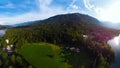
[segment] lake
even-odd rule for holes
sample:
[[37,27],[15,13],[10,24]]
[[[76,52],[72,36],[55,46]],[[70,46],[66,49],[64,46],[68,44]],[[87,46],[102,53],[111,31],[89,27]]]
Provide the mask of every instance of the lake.
[[120,35],[118,36],[117,36],[107,42],[114,50],[115,54],[115,61],[112,65],[111,68],[120,68]]
[[1,29],[0,32],[0,37],[1,37],[6,33],[7,29]]

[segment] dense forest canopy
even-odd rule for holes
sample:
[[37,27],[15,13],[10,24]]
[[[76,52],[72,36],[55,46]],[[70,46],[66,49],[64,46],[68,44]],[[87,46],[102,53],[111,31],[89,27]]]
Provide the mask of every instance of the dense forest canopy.
[[[95,64],[95,59],[97,58],[95,66],[95,68],[110,68],[110,67],[114,60],[114,52],[110,46],[108,46],[106,42],[110,39],[114,37],[114,36],[118,34],[118,30],[113,29],[104,27],[100,25],[101,23],[101,22],[94,18],[87,15],[76,13],[71,14],[59,15],[40,21],[36,21],[34,23],[33,21],[31,25],[27,25],[23,27],[22,26],[8,29],[6,33],[1,39],[1,43],[3,46],[6,45],[5,41],[3,40],[8,39],[10,40],[10,44],[12,44],[16,45],[16,53],[18,48],[19,49],[27,43],[34,43],[45,42],[55,44],[62,48],[64,52],[62,52],[66,55],[68,53],[65,48],[67,47],[71,48],[72,47],[79,48],[84,54],[84,52],[87,53],[87,57],[88,55],[90,59],[91,57],[91,62],[84,66],[87,68],[88,67],[93,68],[94,62]],[[65,56],[66,59],[69,59],[64,61],[67,62],[73,66],[73,68],[79,68],[80,65],[82,65],[80,61],[74,61],[74,59],[73,58],[72,62],[68,56]],[[75,55],[78,56],[79,56],[79,53]],[[75,58],[79,58],[79,59],[81,58],[77,57]],[[69,61],[71,62],[68,62]]]

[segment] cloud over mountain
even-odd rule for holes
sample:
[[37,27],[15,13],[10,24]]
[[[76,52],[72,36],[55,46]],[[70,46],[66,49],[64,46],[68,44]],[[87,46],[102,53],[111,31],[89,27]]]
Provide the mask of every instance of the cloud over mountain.
[[14,24],[24,22],[38,20],[44,19],[49,17],[52,16],[60,14],[71,13],[77,12],[90,15],[91,16],[95,17],[103,21],[118,22],[120,22],[119,16],[118,15],[120,11],[119,6],[120,6],[120,2],[119,0],[113,1],[115,0],[103,0],[105,1],[101,0],[98,1],[94,0],[61,0],[63,1],[59,0],[30,0],[20,1],[22,0],[18,1],[14,0],[11,1],[7,0],[2,1],[4,0],[2,0],[0,3],[0,11],[1,9],[0,14],[1,14],[0,17],[0,24]]

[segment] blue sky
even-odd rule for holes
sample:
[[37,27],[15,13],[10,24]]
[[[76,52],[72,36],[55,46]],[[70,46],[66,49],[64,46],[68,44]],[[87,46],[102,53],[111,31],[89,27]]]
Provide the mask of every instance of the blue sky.
[[120,22],[120,16],[119,14],[120,10],[119,5],[120,7],[120,1],[118,0],[0,0],[0,24],[7,25],[21,23],[29,21],[41,20],[52,16],[60,14],[73,13],[78,12],[83,14],[87,14],[96,18],[103,21],[107,21],[111,22],[116,23]]

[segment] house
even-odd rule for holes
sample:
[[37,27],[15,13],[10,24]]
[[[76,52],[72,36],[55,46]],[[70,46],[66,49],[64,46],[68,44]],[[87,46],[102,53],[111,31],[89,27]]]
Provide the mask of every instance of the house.
[[83,35],[83,38],[86,39],[88,38],[88,35]]
[[70,50],[71,51],[75,51],[75,47],[71,47]]
[[12,47],[13,49],[13,45],[9,45]]
[[7,45],[6,49],[8,54],[12,54],[13,52],[13,45]]

